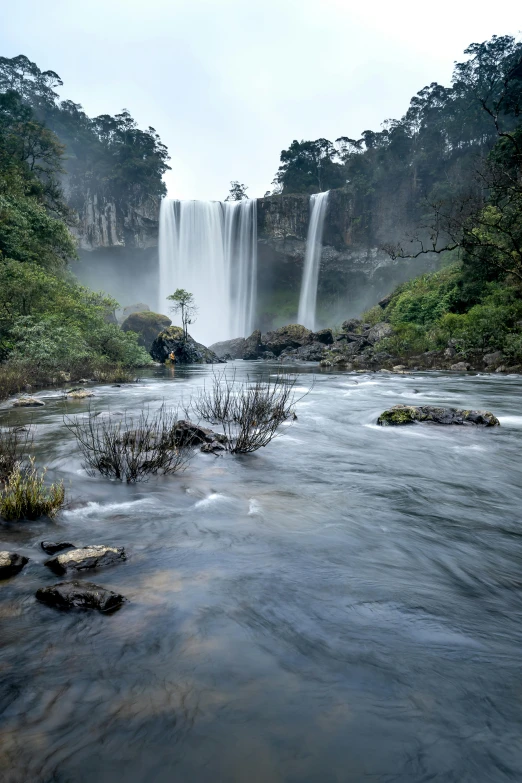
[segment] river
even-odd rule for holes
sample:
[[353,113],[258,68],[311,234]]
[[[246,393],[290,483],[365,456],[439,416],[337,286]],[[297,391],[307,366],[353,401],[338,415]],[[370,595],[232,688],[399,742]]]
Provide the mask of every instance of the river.
[[[71,505],[54,520],[1,525],[0,549],[13,549],[31,558],[21,574],[0,583],[0,766],[4,783],[357,783],[498,783],[522,780],[522,523],[520,376],[402,375],[323,372],[307,365],[299,367],[298,389],[314,388],[297,406],[298,419],[265,449],[247,456],[197,454],[183,474],[129,486],[85,475],[73,437],[62,425],[64,404],[57,392],[41,392],[46,408],[14,411],[0,406],[0,421],[35,421],[37,461],[49,465],[49,478],[64,477]],[[128,561],[85,577],[127,596],[129,602],[114,614],[58,612],[34,600],[35,589],[59,581],[44,565],[43,539],[126,546]],[[212,368],[198,366],[147,372],[139,383],[118,388],[95,386],[93,404],[102,411],[174,404],[209,379]],[[500,429],[415,426],[382,429],[375,424],[379,412],[397,402],[489,409],[501,419]],[[238,375],[275,373],[275,364],[234,362]],[[87,402],[67,402],[68,413],[84,412]]]

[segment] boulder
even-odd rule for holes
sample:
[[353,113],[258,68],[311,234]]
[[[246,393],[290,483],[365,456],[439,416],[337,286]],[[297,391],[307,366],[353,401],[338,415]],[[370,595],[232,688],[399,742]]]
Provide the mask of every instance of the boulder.
[[208,347],[212,351],[221,359],[228,360],[241,359],[243,358],[247,348],[247,340],[244,338],[235,338],[230,340],[218,342]]
[[182,328],[177,326],[169,326],[160,333],[153,342],[150,351],[152,358],[159,362],[164,362],[174,356],[171,360],[178,364],[189,364],[198,363],[203,364],[222,363],[225,361],[219,358],[213,351],[196,342],[190,335],[185,339]]
[[123,547],[112,547],[101,545],[94,545],[88,547],[73,549],[48,560],[45,564],[49,567],[56,573],[63,574],[71,570],[78,571],[96,568],[112,564],[126,560],[126,555]]
[[278,356],[286,349],[295,349],[311,343],[312,341],[312,332],[304,326],[297,324],[291,324],[267,333],[262,336],[262,342],[264,349],[270,351]]
[[[287,349],[282,352],[279,357],[280,359],[302,361],[320,361],[323,359],[327,346],[320,341],[294,349]],[[272,353],[271,358],[276,358]]]
[[84,389],[75,389],[67,392],[66,395],[67,397],[73,399],[84,399],[94,397],[94,393],[88,390]]
[[49,554],[54,554],[65,549],[71,548],[75,548],[74,544],[67,542],[60,542],[42,541],[41,546],[44,551]]
[[138,334],[138,344],[150,351],[154,341],[159,334],[173,323],[168,316],[146,310],[132,313],[122,322],[121,327],[124,332],[132,331]]
[[370,328],[365,336],[368,342],[372,345],[393,334],[393,328],[389,323],[385,322],[381,322],[376,324]]
[[45,402],[37,398],[33,397],[25,396],[27,397],[20,397],[12,402],[13,407],[40,407],[45,405]]
[[503,363],[504,357],[503,353],[500,351],[494,351],[483,356],[483,361],[486,367],[490,368],[497,367]]
[[348,319],[341,324],[341,331],[344,332],[351,332],[349,333],[355,332],[362,327],[362,321],[358,319]]
[[119,608],[126,600],[122,595],[89,582],[79,581],[69,581],[38,589],[36,593],[36,598],[47,605],[61,609],[71,609],[75,608],[86,609],[96,609],[103,612],[108,612]]
[[385,309],[390,303],[392,299],[393,295],[394,294],[389,294],[378,301],[378,306],[379,306],[383,309]]
[[138,312],[145,312],[150,311],[149,306],[143,303],[138,303],[125,307],[119,317],[120,324],[124,322],[131,314]]
[[313,342],[317,342],[321,343],[325,345],[331,345],[334,341],[333,334],[331,329],[323,329],[316,332],[312,333],[311,337],[312,337]]
[[226,442],[227,438],[223,434],[217,433],[207,428],[205,428],[188,420],[177,420],[175,430],[175,441],[177,446],[208,444],[215,442]]
[[0,579],[4,579],[15,575],[21,571],[28,561],[28,558],[15,552],[5,551],[0,551]]
[[467,371],[471,368],[469,363],[464,361],[461,361],[451,365],[450,369],[456,371],[460,371],[462,372]]
[[432,406],[411,406],[399,404],[381,413],[376,424],[383,425],[401,425],[416,422],[426,422],[444,425],[475,425],[487,427],[499,426],[499,421],[493,414],[487,411],[481,411],[465,410]]
[[262,352],[262,347],[261,334],[260,330],[256,330],[246,339],[243,357],[244,360],[254,360],[259,358]]

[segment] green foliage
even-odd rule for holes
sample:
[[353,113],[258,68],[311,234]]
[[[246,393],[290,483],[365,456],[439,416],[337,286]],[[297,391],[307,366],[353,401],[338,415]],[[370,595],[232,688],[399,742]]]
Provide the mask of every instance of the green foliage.
[[246,192],[248,189],[248,187],[238,181],[231,181],[230,183],[231,187],[229,191],[229,195],[226,197],[225,201],[240,201],[247,198]]
[[181,313],[183,333],[186,340],[188,337],[188,325],[192,324],[195,320],[198,309],[195,304],[194,295],[183,289],[175,289],[177,290],[166,298],[174,303],[170,310],[175,313],[179,312]]
[[45,470],[39,473],[34,464],[34,460],[30,460],[30,467],[25,468],[17,464],[0,492],[0,517],[8,521],[15,521],[25,519],[34,520],[43,516],[54,517],[65,501],[65,490],[62,482],[45,486]]
[[342,167],[336,160],[338,153],[332,142],[322,138],[314,141],[300,141],[294,140],[288,149],[281,152],[280,160],[281,164],[274,181],[283,194],[290,193],[315,193],[324,191],[344,185],[346,177]]
[[372,327],[383,320],[383,310],[378,304],[363,313],[361,316],[362,323],[370,324]]
[[165,195],[166,190],[161,176],[168,170],[168,151],[154,128],[141,131],[127,109],[114,116],[106,115],[90,118],[86,115],[81,106],[69,100],[59,101],[55,88],[64,84],[54,71],[42,71],[23,54],[13,58],[0,57],[0,93],[16,94],[24,105],[32,110],[34,121],[48,127],[65,146],[67,155],[66,168],[73,182],[81,180],[104,190],[105,194],[115,199]]

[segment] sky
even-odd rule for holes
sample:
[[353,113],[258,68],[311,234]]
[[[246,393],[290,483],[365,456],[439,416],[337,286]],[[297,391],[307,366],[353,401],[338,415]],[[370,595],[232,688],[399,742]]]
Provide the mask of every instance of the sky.
[[504,34],[519,35],[522,23],[515,1],[492,5],[489,0],[439,0],[438,4],[408,0],[259,0],[83,0],[16,0],[3,10],[0,31],[0,55],[11,57],[23,52],[43,70],[54,69],[64,82],[59,95],[81,104],[89,115],[114,114],[127,107],[141,127],[154,126],[170,150],[172,170],[165,175],[169,197],[187,199],[224,199],[233,179],[247,184],[249,197],[261,196],[269,189],[279,164],[279,153],[295,139],[358,137],[364,129],[378,130],[383,120],[402,116],[412,95],[434,80],[448,85],[454,61],[464,59],[462,53],[469,43]]

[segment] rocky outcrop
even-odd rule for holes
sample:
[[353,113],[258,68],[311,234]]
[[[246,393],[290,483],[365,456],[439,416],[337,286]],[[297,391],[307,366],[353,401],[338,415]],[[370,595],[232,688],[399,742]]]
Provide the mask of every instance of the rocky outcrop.
[[117,593],[89,582],[79,581],[70,581],[56,584],[52,586],[40,588],[36,591],[36,599],[52,607],[65,610],[72,609],[93,609],[105,612],[109,612],[119,608],[126,600],[123,595]]
[[299,324],[291,324],[273,331],[263,334],[261,339],[263,351],[269,351],[278,357],[285,349],[296,349],[312,343],[312,332],[305,327]]
[[117,563],[126,560],[126,555],[123,547],[112,547],[101,545],[94,545],[88,547],[73,549],[48,560],[45,564],[56,573],[60,574],[64,574],[69,571],[79,571],[97,568]]
[[177,364],[190,364],[197,363],[202,364],[223,363],[224,360],[218,357],[213,351],[198,343],[189,335],[187,338],[184,337],[182,327],[171,326],[162,331],[156,338],[151,346],[150,353],[153,359],[162,363],[168,360],[172,361]]
[[473,425],[487,427],[499,426],[499,421],[493,414],[487,411],[465,410],[432,406],[418,406],[396,405],[381,414],[376,423],[382,426],[394,426],[422,422],[444,425],[468,426]]
[[5,551],[0,551],[0,579],[5,579],[15,575],[21,571],[30,559],[15,552]]
[[161,332],[172,324],[171,319],[167,316],[149,311],[138,312],[132,313],[122,322],[121,327],[123,331],[132,331],[138,334],[138,343],[148,351],[150,351],[153,343],[156,338]]
[[244,338],[236,338],[216,343],[209,346],[209,350],[213,351],[218,357],[226,361],[238,359],[242,359],[247,351],[247,340]]
[[123,308],[122,312],[117,321],[121,324],[132,314],[137,313],[150,312],[150,307],[146,304],[141,302],[135,304],[129,305]]

